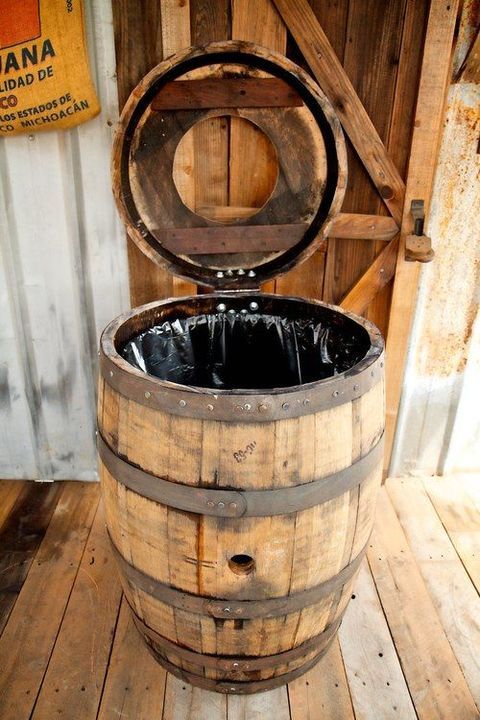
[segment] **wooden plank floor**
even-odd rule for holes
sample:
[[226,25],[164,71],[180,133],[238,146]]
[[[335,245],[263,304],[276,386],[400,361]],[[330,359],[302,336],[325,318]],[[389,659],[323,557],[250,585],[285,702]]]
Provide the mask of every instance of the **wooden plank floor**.
[[311,672],[286,687],[250,697],[230,697],[195,689],[164,672],[150,656],[136,632],[124,602],[107,542],[98,485],[78,482],[47,484],[0,481],[0,720],[96,720],[340,720],[436,720],[471,720],[480,714],[480,476],[442,478],[388,480],[380,495],[375,531],[338,639],[327,656]]

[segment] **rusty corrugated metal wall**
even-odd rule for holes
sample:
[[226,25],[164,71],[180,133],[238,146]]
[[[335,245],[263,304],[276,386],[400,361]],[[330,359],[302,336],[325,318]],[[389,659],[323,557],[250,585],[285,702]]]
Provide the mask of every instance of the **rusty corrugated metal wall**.
[[49,132],[0,140],[0,394],[0,477],[47,479],[94,479],[96,475],[94,443],[96,351],[99,334],[106,322],[128,306],[128,282],[124,236],[111,198],[109,166],[111,135],[118,113],[111,6],[109,2],[86,3],[87,27],[91,65],[102,107],[102,115],[84,125],[66,132]]
[[[480,88],[477,83],[452,83],[448,95],[446,116],[427,233],[431,236],[436,255],[434,261],[423,269],[421,279],[402,400],[390,473],[396,476],[408,474],[428,475],[480,471],[480,319],[479,310],[480,288]],[[467,0],[464,5],[453,71],[456,75],[474,38],[480,19],[480,9],[477,0]]]

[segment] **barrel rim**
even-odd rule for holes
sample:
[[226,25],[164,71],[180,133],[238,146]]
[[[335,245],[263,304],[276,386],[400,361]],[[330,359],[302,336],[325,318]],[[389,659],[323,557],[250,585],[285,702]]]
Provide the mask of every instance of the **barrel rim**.
[[125,397],[139,404],[180,416],[199,419],[240,422],[265,422],[310,414],[334,407],[361,397],[383,377],[384,357],[384,340],[378,328],[370,321],[340,307],[320,301],[298,297],[263,293],[241,292],[234,295],[251,299],[272,299],[320,306],[330,311],[340,313],[362,327],[367,332],[370,342],[370,347],[365,356],[351,368],[332,377],[298,385],[270,389],[266,391],[255,389],[226,389],[204,388],[179,384],[157,378],[137,369],[122,357],[117,350],[120,333],[132,321],[147,317],[159,308],[168,309],[193,300],[227,300],[233,296],[223,293],[180,297],[147,303],[120,315],[108,324],[100,338],[100,374],[108,385]]

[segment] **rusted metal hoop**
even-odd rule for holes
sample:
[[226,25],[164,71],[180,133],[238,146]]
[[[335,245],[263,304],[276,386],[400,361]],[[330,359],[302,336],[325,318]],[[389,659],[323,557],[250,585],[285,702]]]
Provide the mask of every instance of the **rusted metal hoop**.
[[169,640],[158,633],[143,622],[129,603],[130,609],[136,626],[139,632],[153,643],[155,649],[159,654],[168,653],[174,654],[183,660],[199,667],[214,669],[218,671],[237,672],[248,672],[263,669],[274,669],[310,654],[314,650],[322,651],[340,627],[341,619],[331,625],[318,635],[291,649],[277,654],[257,656],[257,657],[209,655],[193,651]]
[[168,605],[192,613],[220,619],[233,619],[272,618],[296,612],[315,604],[331,593],[341,588],[355,575],[366,552],[368,541],[355,558],[338,573],[329,579],[309,589],[283,597],[275,597],[259,600],[218,599],[189,593],[165,584],[143,572],[129,563],[111,540],[112,549],[122,574],[132,588],[138,589]]
[[265,680],[247,681],[235,681],[217,680],[190,673],[174,665],[167,660],[160,654],[147,641],[147,646],[149,650],[154,657],[167,671],[192,685],[217,692],[228,694],[251,694],[268,690],[281,686],[290,682],[304,674],[315,665],[327,652],[334,638],[334,635],[329,641],[328,645],[321,652],[305,663],[292,671]]
[[244,490],[213,488],[205,488],[177,483],[148,473],[119,457],[108,445],[99,432],[97,442],[100,459],[110,474],[120,483],[136,493],[156,502],[189,512],[220,517],[261,517],[287,514],[301,511],[326,502],[345,493],[357,486],[369,476],[379,464],[383,456],[383,434],[368,453],[344,469],[315,481],[288,487],[254,490]]

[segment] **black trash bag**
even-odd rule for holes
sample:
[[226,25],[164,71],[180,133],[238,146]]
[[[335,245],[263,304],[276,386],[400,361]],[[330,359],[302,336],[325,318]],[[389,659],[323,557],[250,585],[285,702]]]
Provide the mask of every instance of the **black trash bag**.
[[325,318],[292,319],[275,315],[231,311],[227,313],[206,314],[166,321],[148,329],[130,339],[120,350],[120,354],[136,368],[161,379],[184,385],[216,389],[248,389],[265,390],[299,385],[330,377],[349,369],[365,356],[367,348],[351,330]]

